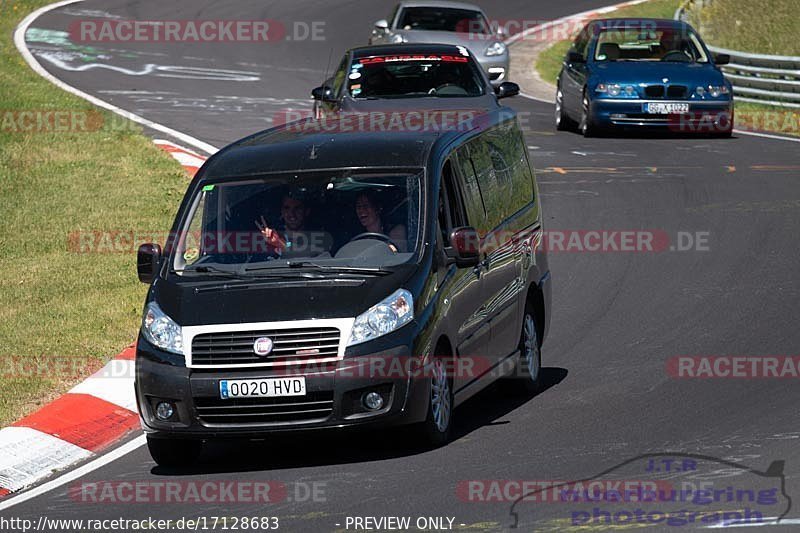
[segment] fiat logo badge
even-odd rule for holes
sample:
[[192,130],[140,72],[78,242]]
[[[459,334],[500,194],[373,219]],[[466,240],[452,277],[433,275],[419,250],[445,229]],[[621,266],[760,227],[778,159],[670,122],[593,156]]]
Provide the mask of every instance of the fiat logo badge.
[[256,339],[253,345],[253,349],[255,354],[262,357],[267,355],[271,353],[273,349],[274,344],[271,338],[265,337],[261,337]]

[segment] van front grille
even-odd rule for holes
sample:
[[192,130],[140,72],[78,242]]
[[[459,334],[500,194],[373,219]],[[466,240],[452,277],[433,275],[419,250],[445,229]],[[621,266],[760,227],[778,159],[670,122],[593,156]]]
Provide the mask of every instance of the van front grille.
[[199,419],[204,423],[217,425],[224,424],[236,425],[241,424],[260,423],[264,424],[323,420],[329,417],[333,411],[333,392],[329,391],[309,392],[304,396],[287,397],[222,399],[213,397],[196,397],[194,400]]
[[[192,365],[215,365],[219,366],[284,362],[300,362],[316,359],[334,358],[338,356],[340,332],[336,327],[312,328],[206,333],[195,336],[192,342]],[[273,341],[273,347],[270,353],[264,356],[256,355],[254,347],[255,341],[265,336]]]

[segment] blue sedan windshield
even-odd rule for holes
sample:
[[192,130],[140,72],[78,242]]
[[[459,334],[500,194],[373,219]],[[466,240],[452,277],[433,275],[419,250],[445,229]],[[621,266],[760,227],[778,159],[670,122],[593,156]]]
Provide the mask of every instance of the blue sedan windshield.
[[595,61],[657,61],[680,62],[695,62],[706,63],[708,59],[698,38],[694,33],[677,30],[673,28],[609,28],[601,30],[597,38],[597,45],[595,49]]

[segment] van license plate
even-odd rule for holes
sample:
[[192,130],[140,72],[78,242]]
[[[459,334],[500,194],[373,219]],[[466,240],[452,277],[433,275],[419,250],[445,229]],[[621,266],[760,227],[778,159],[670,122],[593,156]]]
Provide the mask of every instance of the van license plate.
[[645,104],[645,112],[651,114],[684,114],[689,112],[689,103],[656,103],[652,102]]
[[253,379],[247,380],[220,380],[220,398],[224,399],[258,397],[302,396],[306,394],[306,385],[304,377],[292,377],[288,378]]

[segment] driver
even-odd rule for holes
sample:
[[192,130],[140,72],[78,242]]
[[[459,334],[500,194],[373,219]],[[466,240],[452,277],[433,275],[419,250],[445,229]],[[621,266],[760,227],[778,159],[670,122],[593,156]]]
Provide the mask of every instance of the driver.
[[386,235],[391,241],[390,246],[394,251],[407,252],[408,247],[406,226],[399,224],[390,226],[382,220],[381,215],[383,210],[378,200],[373,192],[361,192],[356,199],[355,206],[356,215],[365,232]]
[[314,257],[330,251],[333,244],[333,238],[328,232],[308,230],[306,223],[311,213],[311,209],[307,206],[304,200],[291,193],[283,195],[280,211],[280,217],[285,228],[281,231],[269,227],[263,215],[255,221],[256,225],[272,250],[280,257]]
[[670,54],[678,53],[682,53],[690,59],[694,59],[694,55],[692,51],[692,46],[684,37],[681,32],[665,31],[662,35],[659,41],[659,46],[660,58],[662,59]]
[[396,80],[392,74],[382,65],[378,65],[368,70],[363,85],[363,91],[362,96],[370,97],[373,96],[383,96],[390,95],[396,92]]

